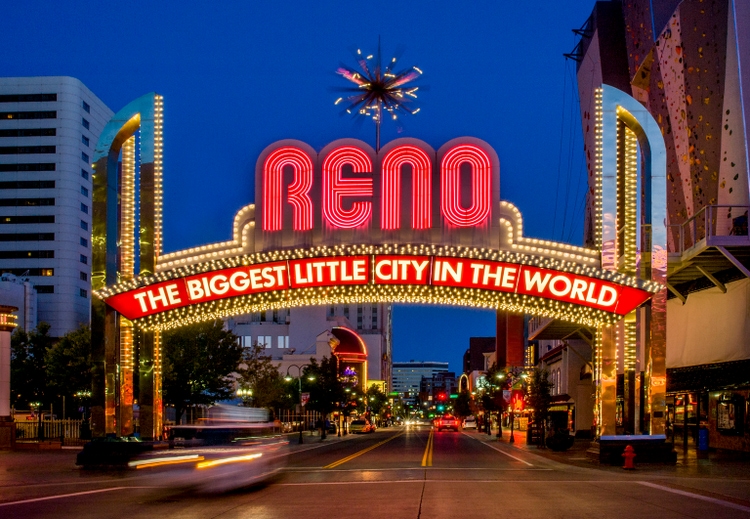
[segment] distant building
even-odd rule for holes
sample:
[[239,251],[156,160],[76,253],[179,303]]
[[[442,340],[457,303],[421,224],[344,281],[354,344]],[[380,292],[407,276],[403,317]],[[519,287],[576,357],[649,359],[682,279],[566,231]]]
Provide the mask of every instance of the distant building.
[[0,256],[0,271],[31,280],[38,295],[38,319],[51,324],[50,335],[58,337],[90,321],[91,294],[92,156],[100,133],[114,113],[77,79],[69,77],[0,77]]
[[11,306],[18,308],[14,313],[17,317],[17,326],[25,331],[30,331],[36,328],[38,322],[37,315],[37,294],[32,283],[26,278],[20,278],[8,273],[0,275],[0,305]]
[[[352,330],[361,339],[366,355],[366,360],[359,369],[366,369],[358,378],[385,386],[387,391],[391,392],[391,306],[383,304],[358,304],[360,305],[321,306],[290,309],[281,309],[235,317],[227,320],[227,327],[239,336],[243,346],[248,347],[257,343],[265,348],[268,356],[279,365],[280,372],[285,375],[290,366],[308,364],[311,357],[321,360],[323,356],[330,357],[333,353],[329,343],[330,333],[336,327]],[[291,373],[296,375],[296,368]]]
[[447,373],[449,370],[449,363],[445,362],[426,362],[411,361],[407,362],[393,362],[393,391],[398,393],[405,403],[412,405],[416,403],[422,388],[422,382],[423,378],[432,381],[434,375],[441,373]]

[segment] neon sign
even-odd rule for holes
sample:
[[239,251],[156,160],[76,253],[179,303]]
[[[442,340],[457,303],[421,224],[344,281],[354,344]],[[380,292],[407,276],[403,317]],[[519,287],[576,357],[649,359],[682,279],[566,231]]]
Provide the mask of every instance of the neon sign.
[[[452,140],[436,152],[425,143],[412,139],[400,139],[388,144],[378,155],[363,142],[351,140],[336,141],[317,154],[306,144],[296,141],[281,141],[266,148],[258,160],[256,192],[262,194],[256,205],[262,208],[258,230],[266,234],[313,231],[317,227],[325,231],[378,228],[390,232],[405,230],[427,231],[437,226],[449,231],[459,229],[487,229],[492,225],[493,208],[499,200],[499,163],[492,147],[477,139],[466,137]],[[401,218],[407,203],[411,222]]]
[[191,305],[228,298],[257,295],[272,291],[283,293],[282,298],[293,299],[295,291],[313,288],[353,285],[393,285],[446,287],[501,292],[541,298],[578,305],[622,316],[646,301],[651,296],[647,290],[608,280],[536,266],[502,261],[427,255],[376,255],[332,256],[278,261],[212,271],[157,283],[111,296],[105,299],[108,304],[127,318],[133,320]]

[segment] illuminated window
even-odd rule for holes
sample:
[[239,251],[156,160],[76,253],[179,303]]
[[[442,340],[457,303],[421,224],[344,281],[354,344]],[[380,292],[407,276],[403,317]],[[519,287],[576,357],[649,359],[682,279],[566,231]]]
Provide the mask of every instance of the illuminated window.
[[258,337],[257,341],[259,346],[263,348],[268,349],[272,348],[272,337],[270,336],[261,336],[263,335],[259,336]]
[[0,119],[45,119],[56,118],[56,111],[21,111],[17,112],[0,112]]

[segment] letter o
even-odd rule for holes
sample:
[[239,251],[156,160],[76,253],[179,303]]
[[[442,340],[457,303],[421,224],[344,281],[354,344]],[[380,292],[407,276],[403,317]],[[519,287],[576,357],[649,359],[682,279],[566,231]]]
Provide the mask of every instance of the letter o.
[[[561,275],[557,275],[551,279],[549,284],[549,288],[553,295],[560,297],[567,295],[570,292],[572,285],[571,281],[566,277]],[[565,285],[565,289],[561,291],[556,289],[556,283],[561,280]]]

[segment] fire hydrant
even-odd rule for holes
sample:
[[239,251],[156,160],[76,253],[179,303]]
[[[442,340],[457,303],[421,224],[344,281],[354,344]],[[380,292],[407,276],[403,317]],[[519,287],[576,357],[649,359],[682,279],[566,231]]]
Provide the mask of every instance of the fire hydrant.
[[627,470],[631,470],[635,469],[634,462],[633,460],[636,456],[635,450],[631,445],[627,445],[622,455],[623,458],[625,459],[623,468]]

